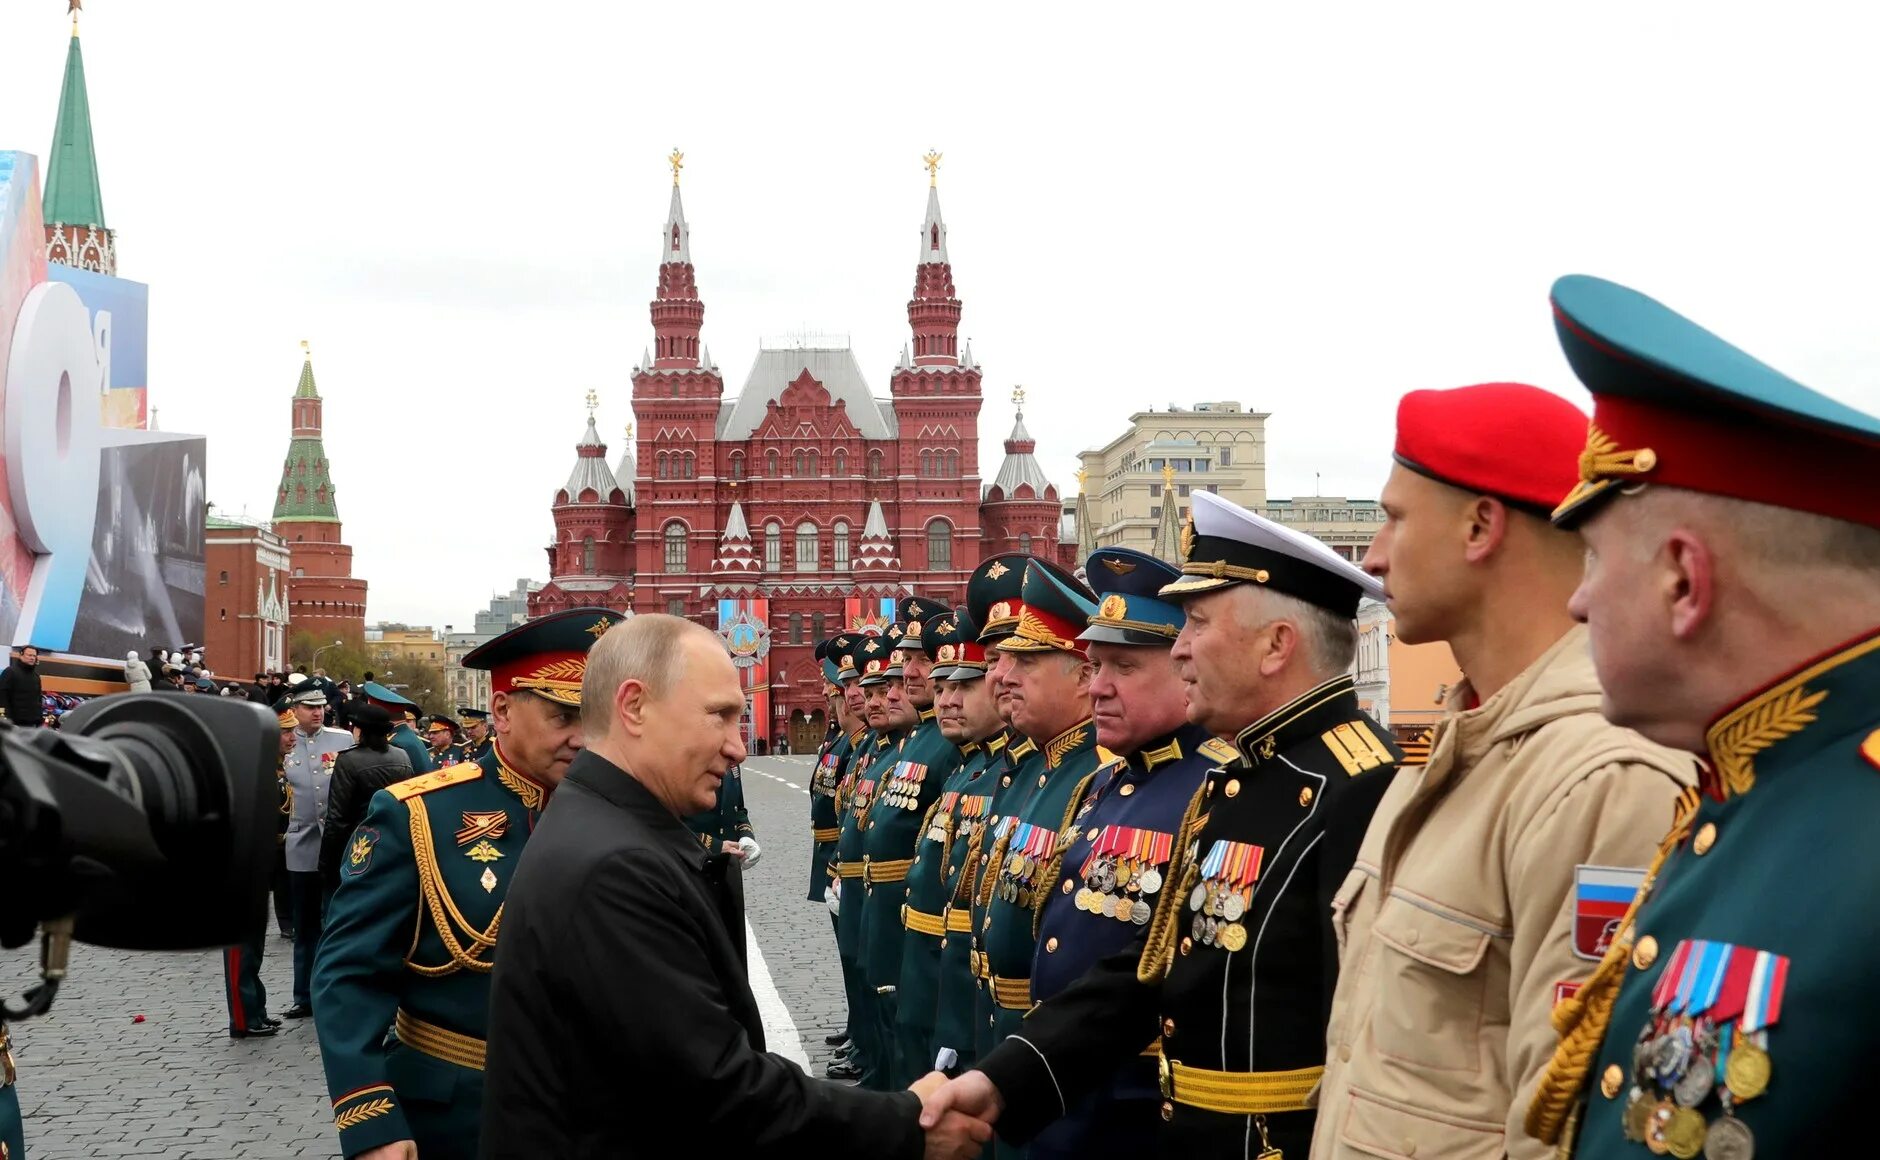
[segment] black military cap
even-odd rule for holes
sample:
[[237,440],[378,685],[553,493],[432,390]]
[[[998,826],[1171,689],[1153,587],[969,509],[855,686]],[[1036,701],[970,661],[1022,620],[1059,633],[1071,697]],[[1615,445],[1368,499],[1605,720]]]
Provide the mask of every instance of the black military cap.
[[898,622],[902,625],[903,637],[910,649],[921,644],[924,631],[924,622],[931,618],[946,614],[951,610],[943,603],[931,599],[915,596],[902,598],[898,606]]
[[1033,558],[1027,562],[1017,622],[1011,635],[999,643],[998,647],[1009,652],[1038,652],[1055,650],[1083,654],[1088,646],[1076,638],[1097,610],[1095,597],[1086,586],[1066,570],[1041,558]]
[[826,658],[835,662],[837,671],[836,679],[839,684],[846,684],[859,678],[861,664],[855,653],[855,649],[865,638],[864,634],[857,632],[843,632],[831,638],[827,641]]

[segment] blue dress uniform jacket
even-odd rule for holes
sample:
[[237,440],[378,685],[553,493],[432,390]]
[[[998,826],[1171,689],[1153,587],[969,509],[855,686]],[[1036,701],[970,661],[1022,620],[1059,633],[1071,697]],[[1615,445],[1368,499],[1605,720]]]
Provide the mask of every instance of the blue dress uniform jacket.
[[479,761],[490,752],[493,745],[493,734],[487,734],[482,741],[473,743],[466,741],[463,746],[464,755],[463,760],[471,762]]
[[747,981],[743,908],[726,857],[709,858],[687,831],[633,776],[588,750],[576,757],[535,835],[512,889],[491,998],[489,1086],[481,1154],[486,1160],[613,1160],[620,1157],[804,1157],[846,1141],[856,1153],[888,1160],[916,1160],[924,1154],[918,1100],[911,1092],[873,1093],[815,1079],[766,1049],[762,1017]]
[[321,726],[312,736],[295,728],[293,748],[284,756],[282,770],[291,793],[291,808],[285,840],[286,867],[291,872],[312,872],[318,869],[322,830],[335,761],[340,753],[353,747],[354,742],[350,732]]
[[740,768],[735,766],[730,769],[718,788],[715,808],[684,818],[687,828],[698,838],[703,849],[709,854],[721,853],[723,842],[737,843],[740,837],[754,837],[743,794]]
[[1019,1037],[981,1060],[980,1067],[1006,1097],[998,1132],[1007,1140],[1027,1141],[1114,1075],[1116,1068],[1160,1036],[1163,1122],[1157,1155],[1258,1158],[1269,1145],[1295,1160],[1308,1156],[1313,1117],[1308,1101],[1322,1066],[1338,960],[1330,916],[1330,900],[1351,866],[1370,818],[1396,767],[1398,752],[1385,733],[1361,712],[1349,676],[1326,681],[1238,734],[1234,761],[1211,771],[1187,810],[1175,860],[1139,943],[1105,960],[1025,1018]]
[[[1756,693],[1717,719],[1707,732],[1710,767],[1687,801],[1633,910],[1620,924],[1609,953],[1580,996],[1617,986],[1608,1021],[1602,1022],[1576,1000],[1562,1008],[1570,1046],[1581,1037],[1595,1054],[1583,1091],[1549,1070],[1536,1101],[1586,1099],[1573,1156],[1635,1158],[1699,1148],[1729,1158],[1870,1154],[1873,1057],[1880,1034],[1880,940],[1873,937],[1871,914],[1880,890],[1880,859],[1873,855],[1873,823],[1880,805],[1880,631]],[[1673,1012],[1663,990],[1686,996]]]
[[941,952],[946,940],[945,922],[949,860],[965,801],[983,801],[985,795],[965,796],[984,771],[989,754],[979,743],[959,745],[961,763],[942,785],[940,795],[926,811],[918,827],[914,858],[906,879],[906,891],[901,917],[903,931],[897,999],[897,1057],[904,1069],[915,1072],[910,1081],[933,1067],[935,1060],[934,1034]]
[[[1185,725],[1170,735],[1155,739],[1100,773],[1082,797],[1073,825],[1062,838],[1066,845],[1055,886],[1044,891],[1032,972],[1033,1000],[1049,1001],[1099,962],[1136,944],[1168,879],[1175,838],[1187,808],[1210,769],[1233,761],[1235,750],[1197,725]],[[1125,1062],[1109,1082],[1101,1085],[1031,1143],[1027,1155],[1033,1158],[1085,1156],[1098,1152],[1150,1156],[1160,1125],[1158,1075],[1152,1044],[1143,1056]]]
[[972,967],[976,960],[972,901],[979,855],[979,836],[990,810],[993,792],[1009,769],[1010,733],[1002,731],[984,742],[982,763],[962,789],[955,811],[952,838],[946,853],[941,919],[947,935],[940,951],[932,1042],[934,1055],[950,1049],[956,1061],[955,1070],[967,1068],[977,1059],[976,1032],[984,1017],[976,1012],[980,982]]
[[414,777],[376,793],[348,848],[313,973],[315,1021],[342,1151],[347,1156],[399,1139],[414,1139],[426,1160],[475,1155],[482,1089],[491,964],[505,894],[545,798],[545,789],[508,768],[494,749],[489,758]]
[[859,740],[864,730],[851,735],[838,736],[819,753],[810,784],[810,825],[813,845],[807,899],[813,902],[825,902],[829,864],[834,855],[841,824],[838,791],[855,742]]

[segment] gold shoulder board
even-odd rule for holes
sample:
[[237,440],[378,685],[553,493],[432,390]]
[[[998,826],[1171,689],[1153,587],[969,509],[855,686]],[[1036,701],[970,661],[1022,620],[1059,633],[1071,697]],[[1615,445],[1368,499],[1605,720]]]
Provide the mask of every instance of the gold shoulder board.
[[1374,768],[1395,763],[1396,757],[1384,742],[1376,736],[1365,721],[1358,720],[1341,724],[1322,734],[1322,740],[1349,775],[1354,776]]
[[1237,750],[1230,744],[1217,738],[1209,738],[1198,747],[1198,752],[1203,756],[1216,763],[1224,764],[1235,759],[1238,755]]
[[476,780],[482,776],[482,768],[474,762],[465,762],[411,778],[388,787],[388,791],[400,802],[444,787]]

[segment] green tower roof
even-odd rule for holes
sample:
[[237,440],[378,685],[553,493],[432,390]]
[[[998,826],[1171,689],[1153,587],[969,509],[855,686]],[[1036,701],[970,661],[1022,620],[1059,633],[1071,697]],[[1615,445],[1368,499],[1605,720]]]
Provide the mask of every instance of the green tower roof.
[[43,197],[43,215],[46,222],[105,228],[105,223],[80,42],[75,30],[69,48]]
[[[272,517],[275,522],[338,522],[335,493],[320,432],[318,396],[309,356],[304,362],[295,393],[295,428],[277,490],[277,498]],[[297,400],[313,400],[317,402],[303,404]]]

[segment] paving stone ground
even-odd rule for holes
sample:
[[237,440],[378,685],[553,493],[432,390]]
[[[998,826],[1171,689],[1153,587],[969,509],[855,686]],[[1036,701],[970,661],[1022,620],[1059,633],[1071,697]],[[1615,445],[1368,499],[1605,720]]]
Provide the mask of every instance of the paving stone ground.
[[[79,1160],[121,1156],[163,1160],[265,1160],[338,1156],[312,1023],[290,1020],[274,1039],[229,1040],[219,953],[134,954],[77,946],[70,973],[51,1015],[13,1027],[30,1160]],[[773,979],[800,1033],[804,1050],[819,1074],[831,1051],[821,1039],[844,1018],[844,1001],[826,909],[806,900],[810,848],[807,787],[811,764],[808,757],[753,758],[745,767],[746,798],[765,855],[746,882],[748,916]],[[269,933],[262,973],[273,1011],[291,1004],[289,943]],[[0,952],[0,988],[15,996],[36,979],[37,949]]]

